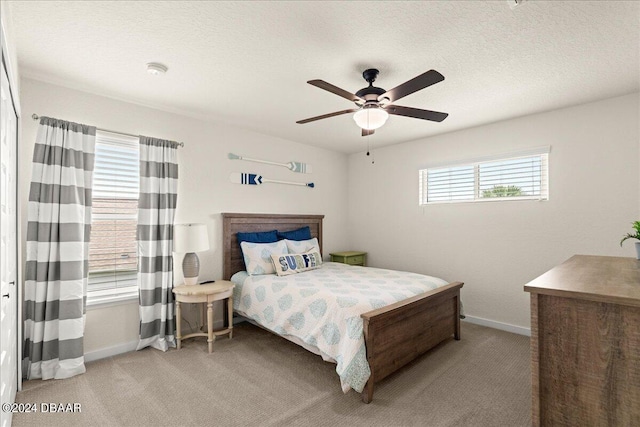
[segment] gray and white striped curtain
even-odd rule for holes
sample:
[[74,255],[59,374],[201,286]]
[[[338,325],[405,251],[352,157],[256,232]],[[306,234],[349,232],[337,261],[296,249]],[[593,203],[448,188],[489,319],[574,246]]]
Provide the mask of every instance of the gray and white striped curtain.
[[177,157],[177,142],[163,140],[140,136],[140,194],[139,198],[137,235],[138,241],[138,280],[140,296],[140,338],[137,350],[150,346],[165,351],[170,347],[175,347],[175,322],[173,289],[173,227],[177,197],[178,170]]
[[29,195],[25,278],[23,375],[29,379],[58,379],[67,378],[85,372],[83,343],[87,287],[89,238],[91,223],[91,193],[94,163],[96,128],[41,116],[33,157],[32,176]]

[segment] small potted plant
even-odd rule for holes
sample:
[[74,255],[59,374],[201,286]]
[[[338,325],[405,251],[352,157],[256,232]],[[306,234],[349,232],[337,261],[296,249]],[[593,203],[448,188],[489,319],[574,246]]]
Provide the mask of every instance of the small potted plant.
[[640,221],[636,221],[633,223],[633,227],[635,231],[635,233],[628,233],[624,236],[620,242],[621,247],[624,241],[628,239],[636,239],[635,245],[636,249],[637,257],[640,261]]

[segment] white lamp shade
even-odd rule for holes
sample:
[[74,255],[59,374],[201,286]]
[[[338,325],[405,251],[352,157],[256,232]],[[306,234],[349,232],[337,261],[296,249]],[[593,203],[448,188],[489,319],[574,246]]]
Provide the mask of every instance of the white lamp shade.
[[174,251],[178,253],[188,253],[205,251],[209,249],[209,240],[206,224],[176,224],[174,227]]
[[353,118],[357,125],[361,128],[369,130],[373,130],[379,128],[384,125],[388,117],[388,113],[384,109],[377,107],[373,107],[371,108],[363,108],[359,110],[354,113]]

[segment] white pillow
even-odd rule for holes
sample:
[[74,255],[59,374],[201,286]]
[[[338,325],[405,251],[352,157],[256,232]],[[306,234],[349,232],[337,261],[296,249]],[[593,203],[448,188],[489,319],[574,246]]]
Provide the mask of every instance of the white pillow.
[[278,276],[284,276],[314,269],[321,267],[322,259],[318,251],[311,251],[311,252],[300,254],[288,254],[282,255],[272,254],[271,258],[275,267],[275,271]]
[[288,249],[288,253],[293,254],[301,254],[313,251],[320,253],[321,252],[317,238],[311,238],[313,239],[299,241],[289,240],[285,239],[286,244]]
[[247,273],[250,275],[255,275],[274,274],[275,272],[271,257],[272,254],[280,255],[287,254],[288,250],[285,241],[279,241],[272,243],[259,243],[241,242],[240,246],[242,250]]

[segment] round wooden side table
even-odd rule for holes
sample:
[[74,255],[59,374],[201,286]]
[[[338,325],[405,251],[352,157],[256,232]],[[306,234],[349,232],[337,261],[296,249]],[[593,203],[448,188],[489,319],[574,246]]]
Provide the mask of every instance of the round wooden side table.
[[[233,292],[234,284],[229,281],[220,280],[213,283],[200,285],[181,285],[173,288],[173,293],[175,294],[176,306],[177,349],[181,349],[181,340],[198,336],[206,336],[208,344],[208,352],[213,353],[213,344],[217,336],[228,334],[232,339],[233,327],[232,317],[233,315]],[[201,332],[192,333],[182,336],[181,331],[181,303],[206,303],[207,309],[207,333]],[[227,299],[228,309],[228,328],[216,331],[213,330],[213,302]]]

